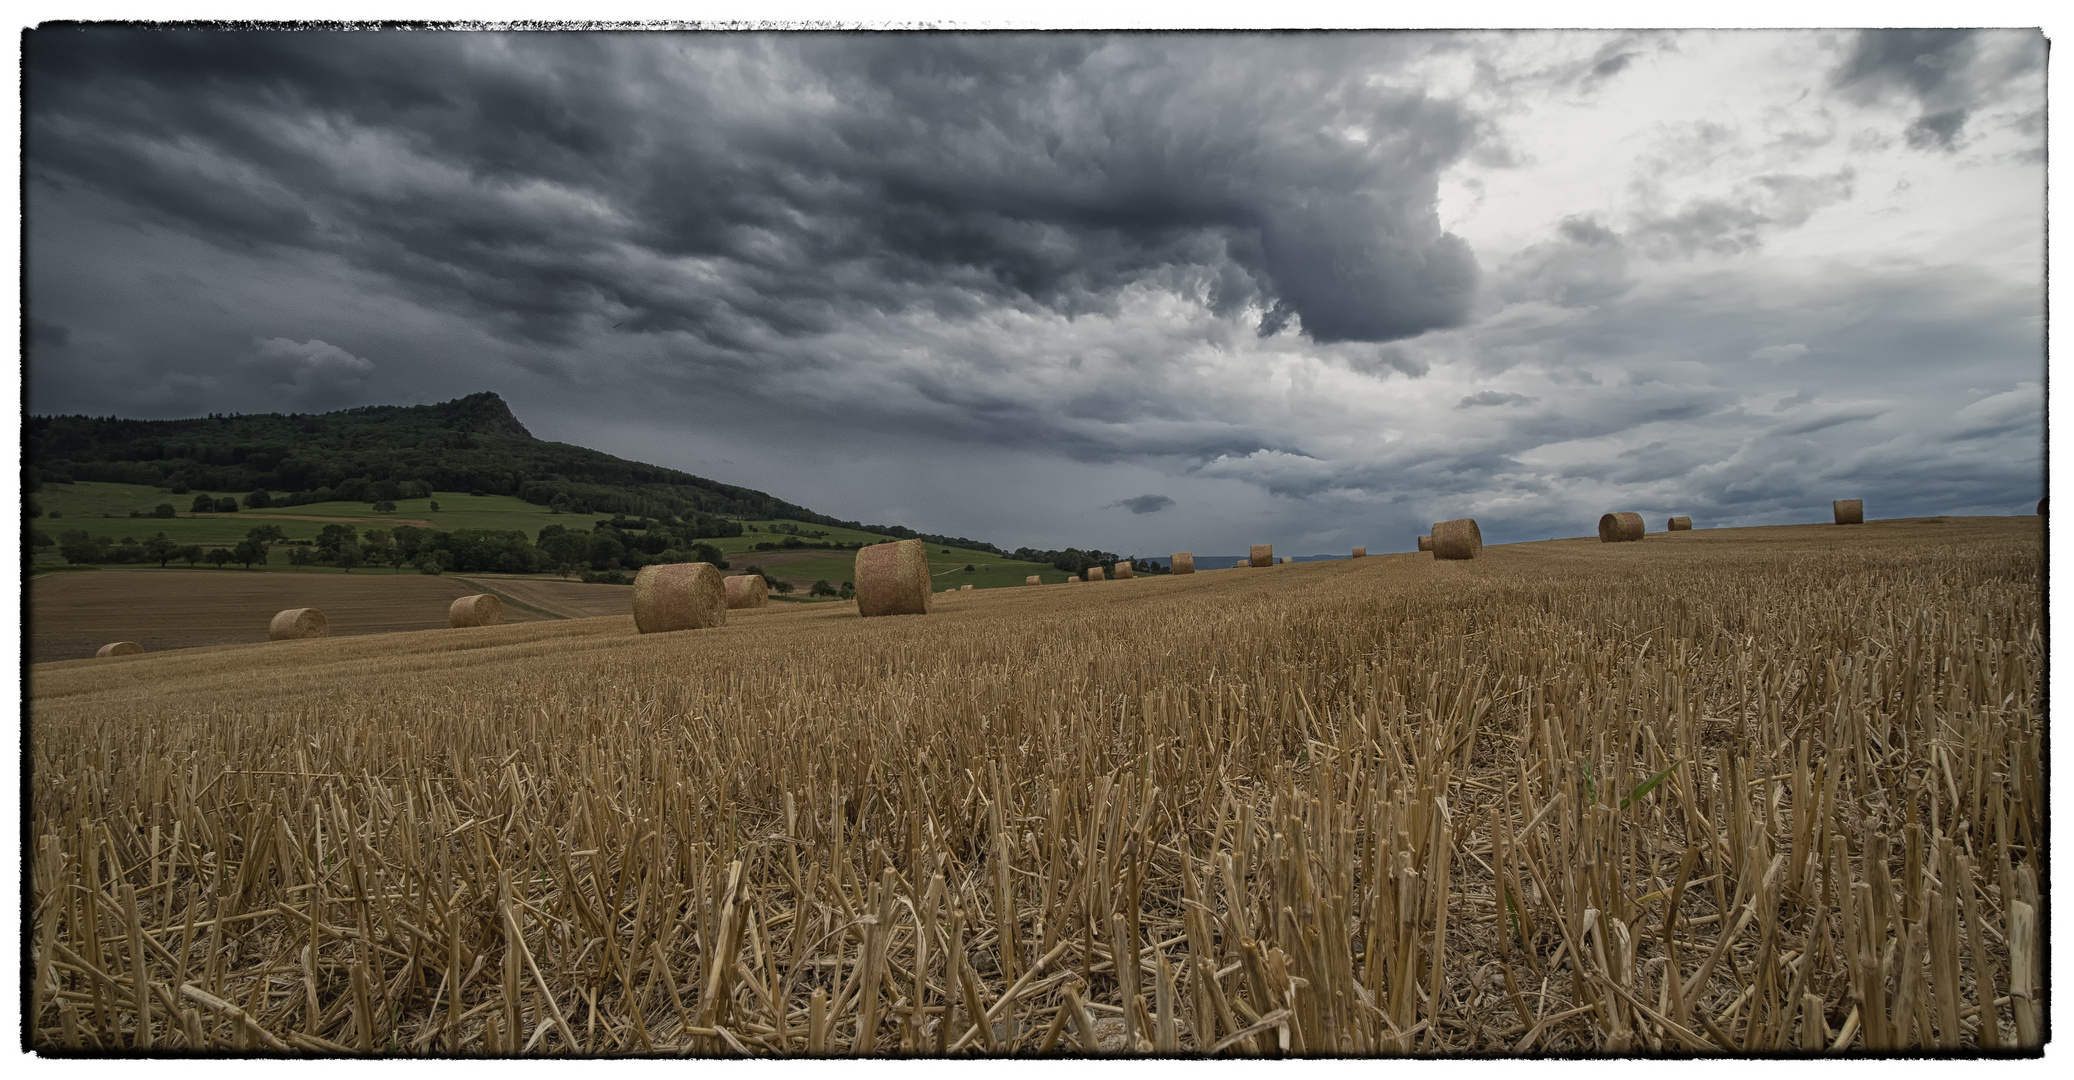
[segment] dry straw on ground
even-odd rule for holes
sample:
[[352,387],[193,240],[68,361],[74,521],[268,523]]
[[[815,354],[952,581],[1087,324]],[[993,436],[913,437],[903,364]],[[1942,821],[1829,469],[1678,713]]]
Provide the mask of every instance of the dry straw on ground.
[[718,627],[725,625],[728,608],[726,590],[717,567],[705,562],[647,565],[637,573],[631,595],[632,610],[637,631],[646,634]]
[[1601,543],[1620,542],[1636,542],[1642,540],[1646,532],[1643,520],[1639,513],[1627,512],[1603,514],[1598,524],[1598,535]]
[[269,640],[286,640],[328,637],[328,622],[322,611],[315,608],[296,608],[280,611],[270,621],[268,632]]
[[1351,553],[1351,558],[1357,559],[1366,557],[1367,553],[1365,547],[1353,547]]
[[1176,575],[1193,574],[1195,570],[1192,553],[1182,552],[1173,554],[1171,558],[1171,572]]
[[966,584],[959,586],[959,591],[972,591],[975,587],[970,584]]
[[145,653],[144,648],[137,643],[128,641],[120,641],[101,646],[94,654],[96,658],[135,655]]
[[1253,567],[1265,567],[1275,564],[1271,544],[1257,544],[1251,545],[1248,564]]
[[731,609],[752,609],[768,606],[769,583],[760,574],[743,574],[723,578],[727,607]]
[[2043,1037],[2043,524],[2028,515],[1839,534],[1813,526],[1732,530],[1615,552],[1588,540],[1505,546],[1470,566],[1397,559],[1326,563],[1276,584],[1202,574],[1153,590],[1010,591],[951,620],[858,621],[834,605],[787,607],[708,635],[634,637],[623,617],[334,640],[320,664],[284,666],[265,646],[35,666],[26,705],[24,1035],[31,1047],[97,1053],[550,1055],[1081,1054],[1100,1048],[1183,1054],[1820,1054],[2037,1047]]
[[[1423,534],[1418,537],[1417,544],[1417,550],[1423,552],[1431,551],[1433,547],[1433,536],[1430,534]],[[1438,526],[1437,524],[1433,527],[1437,530]]]
[[1480,557],[1483,547],[1479,527],[1474,519],[1466,518],[1437,523],[1431,536],[1433,553],[1436,560],[1466,560]]
[[1025,585],[1038,585],[1042,583],[1041,576],[1032,574],[1026,577]]
[[1130,579],[1133,575],[1133,567],[1131,561],[1119,561],[1114,566],[1114,577],[1118,580]]
[[1833,501],[1834,524],[1862,524],[1864,520],[1862,499],[1847,499]]
[[1105,568],[1098,566],[1088,567],[1086,573],[1088,581],[1101,581],[1105,580],[1106,576]]
[[933,592],[925,544],[919,540],[904,540],[858,549],[853,570],[858,613],[862,616],[925,614],[929,611]]
[[1667,524],[1667,531],[1689,531],[1692,527],[1691,518],[1687,516],[1669,517]]
[[503,624],[503,610],[500,598],[493,594],[476,594],[457,598],[449,607],[449,628],[492,626]]

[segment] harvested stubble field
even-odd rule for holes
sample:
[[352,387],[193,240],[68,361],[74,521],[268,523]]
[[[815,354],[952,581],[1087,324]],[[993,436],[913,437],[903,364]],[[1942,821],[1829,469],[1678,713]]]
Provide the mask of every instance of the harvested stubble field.
[[[315,606],[326,613],[332,635],[388,634],[447,626],[447,607],[455,598],[484,590],[460,577],[266,574],[229,570],[105,570],[42,575],[28,583],[29,660],[36,663],[92,656],[99,646],[115,640],[134,640],[151,651],[266,641],[268,621],[281,609]],[[512,605],[506,611],[507,620],[517,622],[549,617]],[[619,588],[621,607],[626,589]]]
[[2035,1046],[2040,1036],[2041,528],[2034,518],[1656,534],[1637,544],[1560,541],[1489,548],[1470,563],[1406,554],[1254,571],[965,594],[929,617],[858,619],[849,605],[734,612],[723,629],[635,637],[627,616],[42,665],[32,670],[33,1040],[42,1047],[536,1054],[1006,1053],[1097,1049],[1236,1054],[1853,1050]]

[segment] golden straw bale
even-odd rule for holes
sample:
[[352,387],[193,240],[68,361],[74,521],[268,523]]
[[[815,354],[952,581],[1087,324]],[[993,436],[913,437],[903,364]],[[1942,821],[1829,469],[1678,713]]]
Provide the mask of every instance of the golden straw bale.
[[1117,580],[1131,579],[1133,575],[1132,564],[1128,561],[1118,561],[1114,567],[1114,575]]
[[966,584],[959,586],[959,591],[973,591],[974,586],[970,584]]
[[1667,523],[1667,531],[1689,531],[1692,527],[1691,518],[1688,516],[1670,517]]
[[1087,568],[1087,580],[1091,582],[1106,580],[1106,573],[1104,568],[1099,566],[1095,566]]
[[1359,559],[1365,557],[1367,553],[1365,547],[1353,547],[1351,553],[1351,558]]
[[144,647],[134,642],[122,641],[105,645],[96,650],[95,657],[100,658],[141,654],[145,652]]
[[919,538],[869,546],[859,549],[855,559],[854,578],[859,615],[864,617],[929,613],[933,593],[926,546]]
[[638,632],[644,634],[724,626],[728,607],[726,590],[717,567],[705,562],[648,565],[638,571],[632,590],[632,608]]
[[1474,519],[1466,518],[1443,522],[1436,525],[1432,538],[1434,555],[1437,560],[1453,560],[1472,559],[1480,557],[1482,546],[1480,530]]
[[769,583],[759,574],[745,574],[726,577],[723,581],[729,609],[763,608],[768,604]]
[[1171,572],[1176,575],[1183,574],[1191,574],[1195,572],[1192,553],[1174,553],[1171,558]]
[[1598,534],[1601,541],[1606,543],[1617,542],[1632,542],[1641,540],[1645,534],[1645,527],[1640,514],[1632,512],[1617,512],[1604,514],[1598,523]]
[[503,621],[502,603],[498,596],[486,593],[460,597],[450,605],[449,614],[450,627],[456,628],[500,625]]
[[319,638],[328,636],[328,621],[322,612],[314,608],[299,608],[281,611],[270,621],[268,635],[270,640],[285,640],[309,638]]
[[1839,524],[1862,524],[1864,520],[1862,499],[1849,499],[1847,500],[1834,500],[1833,505],[1834,523]]
[[1250,546],[1248,565],[1254,567],[1267,567],[1275,564],[1271,544],[1256,544]]
[[1433,536],[1429,534],[1423,534],[1418,537],[1417,550],[1423,552],[1433,550]]
[[1037,585],[1041,584],[1041,577],[1038,575],[1030,575],[1026,577],[1025,585]]

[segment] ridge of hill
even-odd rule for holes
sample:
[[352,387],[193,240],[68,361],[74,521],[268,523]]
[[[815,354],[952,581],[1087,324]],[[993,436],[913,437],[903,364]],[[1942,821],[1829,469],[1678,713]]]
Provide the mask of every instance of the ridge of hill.
[[27,487],[78,480],[163,487],[180,496],[190,491],[285,491],[269,500],[275,506],[406,499],[441,490],[512,496],[529,503],[579,513],[680,519],[704,535],[719,535],[718,519],[785,520],[867,532],[1007,555],[992,543],[834,518],[759,491],[578,446],[535,438],[495,392],[481,392],[443,403],[411,406],[369,406],[316,414],[216,414],[183,420],[143,420],[78,415],[30,416],[24,426]]

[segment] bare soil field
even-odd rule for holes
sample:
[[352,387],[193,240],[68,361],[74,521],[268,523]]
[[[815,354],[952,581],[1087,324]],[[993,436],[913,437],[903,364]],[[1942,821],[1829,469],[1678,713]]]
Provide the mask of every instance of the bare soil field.
[[1952,519],[1651,534],[1638,544],[1564,540],[1490,547],[1463,563],[1410,553],[1238,571],[942,594],[930,615],[861,619],[849,603],[737,611],[716,628],[639,636],[627,614],[35,664],[28,670],[26,1039],[35,1047],[131,1052],[501,1055],[980,1055],[1111,1052],[1234,1056],[2021,1052],[2044,1039],[2043,527],[2041,518]]
[[[458,578],[421,575],[308,575],[157,569],[107,570],[42,575],[29,582],[27,648],[32,663],[93,656],[94,650],[112,641],[133,640],[150,652],[241,643],[266,643],[268,622],[276,612],[293,607],[317,607],[326,614],[332,636],[380,634],[448,627],[448,606],[456,597],[482,591]],[[546,618],[507,604],[506,620],[519,623]]]

